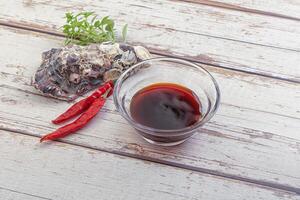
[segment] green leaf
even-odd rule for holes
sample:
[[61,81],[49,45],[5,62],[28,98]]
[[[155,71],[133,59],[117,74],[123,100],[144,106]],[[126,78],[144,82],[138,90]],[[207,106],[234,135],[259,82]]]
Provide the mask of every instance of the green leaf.
[[122,39],[124,43],[126,40],[128,28],[128,24],[126,24],[123,26],[122,33]]
[[101,23],[102,24],[106,24],[107,20],[109,20],[109,16],[106,16],[102,18]]
[[87,18],[95,13],[93,12],[85,12],[82,14],[86,17],[84,18]]
[[94,24],[95,27],[99,27],[101,23],[100,22],[98,19]]
[[67,19],[67,23],[68,23],[72,20],[73,16],[72,13],[69,12],[65,14],[65,18]]

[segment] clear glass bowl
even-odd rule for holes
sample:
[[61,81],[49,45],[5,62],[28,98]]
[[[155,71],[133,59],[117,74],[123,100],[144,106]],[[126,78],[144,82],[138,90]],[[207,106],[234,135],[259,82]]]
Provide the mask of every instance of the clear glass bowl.
[[[146,60],[135,65],[130,68],[121,75],[115,85],[114,92],[114,102],[118,111],[137,131],[145,140],[153,144],[168,146],[176,145],[181,143],[198,131],[198,128],[204,125],[207,121],[213,117],[219,105],[220,99],[220,92],[217,82],[207,70],[195,64],[181,59],[168,58],[162,57],[164,58],[157,58]],[[164,130],[148,127],[138,123],[131,117],[130,110],[130,105],[132,97],[140,90],[145,87],[155,83],[162,83],[160,82],[171,83],[175,83],[186,87],[192,90],[197,97],[198,97],[201,104],[201,109],[202,117],[197,122],[190,126],[181,129],[171,130]]]

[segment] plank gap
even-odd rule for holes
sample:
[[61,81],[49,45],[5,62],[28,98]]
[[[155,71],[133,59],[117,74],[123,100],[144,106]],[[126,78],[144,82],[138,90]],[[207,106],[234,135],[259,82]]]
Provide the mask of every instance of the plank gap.
[[27,196],[34,197],[41,199],[48,200],[53,200],[45,197],[44,197],[32,194],[26,193],[11,189],[2,187],[0,185],[0,189],[3,190],[9,191],[15,193],[22,194]]

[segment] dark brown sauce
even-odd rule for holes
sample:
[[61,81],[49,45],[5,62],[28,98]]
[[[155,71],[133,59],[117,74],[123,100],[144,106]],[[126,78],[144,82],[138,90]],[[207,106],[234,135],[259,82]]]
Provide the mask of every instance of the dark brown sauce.
[[200,103],[198,99],[191,90],[183,86],[177,84],[169,83],[157,83],[146,87],[137,92],[133,97],[131,101],[130,108],[130,112],[133,119],[139,123],[146,126],[153,128],[167,130],[171,130],[184,128],[192,125],[200,119],[201,115],[200,111],[201,109]]

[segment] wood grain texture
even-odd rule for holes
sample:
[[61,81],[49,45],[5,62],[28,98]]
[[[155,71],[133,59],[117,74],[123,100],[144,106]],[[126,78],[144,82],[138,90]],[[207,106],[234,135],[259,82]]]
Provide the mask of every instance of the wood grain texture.
[[[181,146],[170,148],[161,148],[145,143],[116,111],[110,98],[103,111],[83,130],[63,140],[67,142],[118,154],[131,156],[213,174],[256,182],[263,184],[300,192],[300,174],[299,170],[300,162],[300,137],[299,133],[300,127],[300,107],[297,103],[300,99],[300,85],[295,83],[282,81],[253,75],[205,66],[215,77],[221,86],[222,102],[220,109],[215,117],[194,136]],[[1,48],[0,61],[0,128],[36,136],[40,136],[55,129],[49,121],[67,108],[70,104],[60,101],[39,96],[35,89],[30,86],[31,76],[39,65],[41,52],[60,45],[62,39],[47,35],[15,29],[1,28],[0,35],[6,38],[0,41]]]
[[[15,191],[21,194],[30,194],[29,198],[24,195],[24,199],[52,199],[69,200],[73,199],[88,200],[92,199],[111,200],[123,199],[126,200],[148,200],[152,199],[161,200],[176,200],[221,199],[228,200],[255,199],[286,199],[293,200],[300,199],[299,195],[279,190],[259,186],[252,184],[227,179],[158,164],[102,152],[57,142],[50,145],[37,143],[37,138],[32,137],[9,132],[0,131],[0,187],[7,188],[6,191]],[[5,195],[0,197],[5,200],[12,199],[4,192],[0,188],[0,193]]]
[[217,1],[209,0],[184,0],[184,2],[196,3],[206,5],[223,8],[240,11],[269,16],[289,19],[294,20],[300,20],[300,5],[299,1],[295,0],[280,0],[272,1],[250,0],[252,1],[246,0],[215,0]]
[[300,61],[300,22],[257,15],[197,4],[190,4],[182,2],[166,1],[120,1],[116,0],[110,1],[75,1],[47,1],[39,0],[28,3],[19,0],[12,2],[8,1],[0,2],[0,19],[2,24],[31,28],[41,31],[52,32],[64,23],[63,15],[66,11],[89,10],[94,10],[101,15],[110,15],[121,25],[125,23],[129,24],[128,42],[135,44],[143,44],[154,52],[162,55],[179,57],[216,66],[246,71],[252,73],[258,73],[268,76],[300,82],[300,68],[296,66]]

